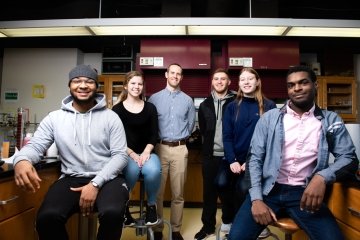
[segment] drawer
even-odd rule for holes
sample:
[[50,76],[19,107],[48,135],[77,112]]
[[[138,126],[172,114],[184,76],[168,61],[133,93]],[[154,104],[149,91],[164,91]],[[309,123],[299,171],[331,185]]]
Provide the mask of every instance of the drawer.
[[0,222],[0,239],[5,240],[11,239],[14,240],[33,240],[37,239],[36,236],[34,218],[35,220],[35,212],[34,208],[32,208],[28,210],[12,217],[2,222]]
[[330,201],[330,208],[333,213],[338,220],[360,231],[360,189],[355,187],[342,185],[338,184],[334,184],[333,189],[332,197],[332,201]]
[[33,198],[35,194],[26,192],[17,187],[12,177],[11,179],[5,180],[0,182],[0,221],[9,218],[22,212],[33,207],[34,203]]
[[359,229],[357,230],[343,223],[338,221],[338,224],[341,230],[344,235],[346,240],[349,240],[360,239],[360,231]]

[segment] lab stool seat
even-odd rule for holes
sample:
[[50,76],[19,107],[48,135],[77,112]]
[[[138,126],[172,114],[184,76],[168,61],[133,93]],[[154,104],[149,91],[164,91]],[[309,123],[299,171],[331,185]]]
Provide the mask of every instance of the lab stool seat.
[[292,235],[297,232],[300,228],[294,221],[294,220],[289,217],[283,217],[281,218],[280,218],[275,222],[271,224],[272,226],[276,227],[285,234],[285,240],[292,240]]

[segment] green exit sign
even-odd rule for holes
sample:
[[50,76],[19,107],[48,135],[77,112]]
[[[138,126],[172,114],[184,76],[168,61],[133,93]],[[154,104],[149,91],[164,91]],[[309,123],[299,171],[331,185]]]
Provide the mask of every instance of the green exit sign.
[[16,91],[5,91],[5,101],[17,101],[18,99],[18,95],[20,94]]

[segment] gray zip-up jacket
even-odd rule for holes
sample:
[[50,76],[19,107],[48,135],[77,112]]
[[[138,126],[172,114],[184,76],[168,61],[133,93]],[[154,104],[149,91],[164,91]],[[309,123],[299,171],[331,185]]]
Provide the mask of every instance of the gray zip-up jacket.
[[96,100],[97,104],[85,113],[80,113],[72,107],[73,98],[69,96],[62,101],[61,109],[49,113],[41,122],[36,132],[27,145],[24,146],[16,155],[14,159],[14,165],[21,160],[29,160],[33,165],[40,161],[43,154],[50,146],[54,141],[59,152],[59,158],[61,162],[61,176],[89,177],[101,187],[105,183],[119,175],[127,164],[128,157],[126,153],[127,145],[125,133],[122,122],[115,112],[107,108],[104,94],[96,94]]
[[[284,133],[283,118],[286,112],[286,105],[280,109],[273,109],[265,113],[260,119],[257,124],[251,141],[249,158],[247,164],[250,183],[249,193],[252,201],[258,199],[263,200],[262,195],[268,195],[275,183],[278,176],[282,160],[282,153],[284,142]],[[359,161],[355,152],[355,147],[349,134],[341,118],[335,113],[331,111],[322,110],[316,105],[314,113],[315,117],[321,122],[322,126],[319,147],[317,163],[311,175],[306,180],[306,186],[314,175],[318,174],[324,177],[326,183],[330,183],[351,177],[355,177],[355,173],[358,168]],[[329,164],[329,153],[333,154],[335,158],[334,163]]]

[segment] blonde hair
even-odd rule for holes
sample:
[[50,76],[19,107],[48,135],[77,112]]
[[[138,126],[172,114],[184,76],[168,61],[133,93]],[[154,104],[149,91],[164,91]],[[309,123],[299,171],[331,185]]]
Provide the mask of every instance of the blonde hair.
[[[255,69],[248,67],[246,67],[242,69],[239,74],[239,82],[240,80],[240,75],[244,72],[248,72],[255,75],[257,82],[258,80],[258,85],[255,90],[254,95],[255,99],[258,103],[259,108],[259,112],[260,116],[264,113],[264,99],[266,98],[262,92],[261,85],[261,80],[259,75]],[[239,86],[239,88],[236,96],[236,100],[238,103],[238,113],[239,111],[239,107],[242,100],[244,96],[244,94],[241,89]]]
[[118,103],[122,102],[127,99],[128,93],[127,89],[125,89],[125,86],[127,86],[129,82],[133,77],[138,76],[142,78],[143,82],[143,90],[140,96],[140,99],[143,100],[144,100],[145,84],[144,80],[143,75],[141,72],[137,71],[131,71],[127,73],[125,77],[125,81],[123,83],[123,87],[124,87],[122,91],[114,105]]

